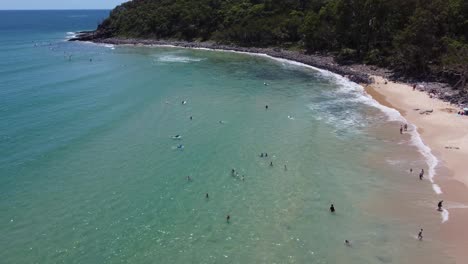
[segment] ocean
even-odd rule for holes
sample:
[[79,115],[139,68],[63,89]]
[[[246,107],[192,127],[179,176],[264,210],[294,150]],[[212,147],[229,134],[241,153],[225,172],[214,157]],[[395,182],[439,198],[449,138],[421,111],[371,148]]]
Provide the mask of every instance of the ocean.
[[[430,181],[437,162],[410,124],[410,132],[400,135],[399,128],[404,120],[396,111],[380,105],[365,94],[363,88],[335,74],[296,63],[260,55],[166,47],[135,47],[66,42],[76,31],[93,29],[110,11],[78,11],[0,11],[0,263],[360,263],[455,263],[446,253],[447,245],[436,235],[446,217],[435,211],[439,188]],[[426,171],[426,180],[420,181],[417,175],[422,168]],[[417,235],[420,228],[424,228],[424,241],[418,241]],[[333,214],[328,211],[331,204],[337,209]]]

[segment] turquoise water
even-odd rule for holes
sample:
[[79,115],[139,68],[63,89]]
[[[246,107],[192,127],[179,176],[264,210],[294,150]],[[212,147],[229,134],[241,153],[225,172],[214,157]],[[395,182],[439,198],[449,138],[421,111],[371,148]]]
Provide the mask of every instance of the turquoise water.
[[[1,263],[453,263],[443,254],[444,244],[434,235],[440,224],[440,217],[432,211],[436,198],[429,183],[415,182],[416,175],[408,176],[408,167],[425,168],[425,161],[408,139],[397,136],[399,124],[393,122],[357,87],[331,74],[268,58],[235,53],[167,48],[118,47],[66,42],[67,32],[94,28],[97,22],[107,15],[107,11],[32,11],[28,12],[0,12],[0,247]],[[425,227],[425,242],[419,242],[414,237],[420,227]],[[328,206],[335,203],[337,214],[329,214]],[[352,247],[344,246],[344,238],[352,241]],[[180,141],[171,138],[178,134],[183,137]],[[268,152],[268,158],[258,157],[263,152]],[[239,176],[230,174],[233,167]]]

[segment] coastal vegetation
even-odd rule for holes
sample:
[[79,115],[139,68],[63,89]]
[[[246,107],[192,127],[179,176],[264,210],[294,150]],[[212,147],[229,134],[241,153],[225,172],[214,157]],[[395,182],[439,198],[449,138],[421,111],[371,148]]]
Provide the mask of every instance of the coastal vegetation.
[[304,50],[308,53],[333,53],[340,63],[357,62],[387,67],[402,75],[428,78],[432,76],[442,77],[458,87],[465,87],[468,70],[468,1],[464,0],[226,0],[134,0],[116,7],[98,27],[97,34],[100,38],[108,37],[182,40],[189,41],[214,41],[220,43],[251,47],[278,47]]

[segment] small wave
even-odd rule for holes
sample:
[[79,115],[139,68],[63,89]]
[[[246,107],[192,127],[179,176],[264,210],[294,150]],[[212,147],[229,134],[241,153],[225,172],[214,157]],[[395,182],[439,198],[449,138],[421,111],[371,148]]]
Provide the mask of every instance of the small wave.
[[66,32],[66,36],[65,39],[67,40],[77,37],[77,33],[75,32]]
[[448,221],[449,219],[449,214],[448,210],[444,209],[443,209],[441,213],[442,221],[442,223],[444,223]]
[[104,47],[109,48],[113,50],[115,49],[115,46],[111,44],[104,44]]
[[198,62],[204,60],[203,58],[196,58],[183,56],[169,55],[166,55],[158,57],[155,59],[160,62],[166,62],[183,63]]

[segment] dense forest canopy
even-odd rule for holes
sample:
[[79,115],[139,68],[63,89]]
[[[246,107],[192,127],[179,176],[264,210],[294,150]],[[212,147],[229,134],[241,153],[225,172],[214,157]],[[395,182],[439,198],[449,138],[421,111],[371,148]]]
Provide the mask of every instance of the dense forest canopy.
[[422,76],[437,73],[466,76],[467,67],[468,15],[468,0],[462,0],[134,0],[119,6],[112,11],[109,18],[101,23],[98,30],[108,37],[144,38],[210,41],[247,46],[279,46],[289,48],[302,48],[309,52],[334,52],[341,61],[356,61],[390,67],[407,74]]

